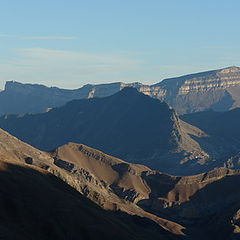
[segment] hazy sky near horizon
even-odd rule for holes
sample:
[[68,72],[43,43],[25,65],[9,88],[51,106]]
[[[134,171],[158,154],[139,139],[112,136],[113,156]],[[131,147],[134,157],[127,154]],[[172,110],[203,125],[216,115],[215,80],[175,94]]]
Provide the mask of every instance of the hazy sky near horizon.
[[199,1],[189,0],[94,0],[85,1],[81,0],[12,0],[6,1],[0,0],[0,88],[3,88],[5,81],[10,80],[42,84],[67,88],[76,88],[88,83],[103,83],[120,81],[127,82],[139,81],[148,84],[152,84],[158,82],[164,78],[177,76],[189,73],[225,67],[233,65],[240,66],[240,20],[239,16],[240,6],[240,0],[203,0]]

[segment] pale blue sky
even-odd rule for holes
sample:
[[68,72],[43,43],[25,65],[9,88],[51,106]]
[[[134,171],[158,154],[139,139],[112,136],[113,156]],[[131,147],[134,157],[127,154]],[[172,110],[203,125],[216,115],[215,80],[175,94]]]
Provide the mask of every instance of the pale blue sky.
[[24,82],[40,83],[50,86],[57,86],[67,88],[76,88],[88,83],[101,83],[121,81],[127,82],[138,81],[149,84],[158,82],[164,78],[176,76],[199,71],[220,68],[232,65],[240,66],[240,0],[165,0],[78,0],[0,0],[0,89],[6,80],[14,80]]

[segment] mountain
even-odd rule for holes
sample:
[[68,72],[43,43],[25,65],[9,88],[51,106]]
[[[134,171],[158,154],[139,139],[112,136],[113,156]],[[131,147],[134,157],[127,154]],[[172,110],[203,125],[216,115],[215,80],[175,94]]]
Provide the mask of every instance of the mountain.
[[82,143],[133,163],[140,163],[158,170],[174,174],[191,174],[205,171],[207,167],[201,163],[208,159],[208,155],[203,151],[198,143],[194,138],[202,139],[207,138],[203,132],[179,119],[174,110],[169,108],[167,104],[140,93],[135,88],[124,88],[123,90],[111,96],[103,98],[96,98],[72,101],[63,106],[42,114],[18,116],[16,115],[8,115],[0,118],[0,127],[22,140],[42,150],[48,151],[68,142]]
[[[58,239],[87,239],[98,239],[100,235],[105,239],[146,239],[138,233],[140,227],[131,222],[131,218],[118,216],[118,214],[108,213],[84,197],[75,190],[56,177],[40,169],[14,163],[7,163],[0,161],[0,176],[1,215],[0,219],[1,223],[0,230],[1,228],[0,238],[8,240],[17,239],[43,239],[47,240]],[[149,232],[150,236],[156,239],[160,239]],[[127,220],[129,225],[125,225]]]
[[178,77],[176,78],[166,79],[159,83],[152,86],[153,95],[160,99],[164,100],[171,106],[180,114],[202,111],[209,109],[212,109],[218,111],[225,111],[230,109],[235,108],[240,106],[240,96],[239,92],[240,88],[240,67],[229,67],[227,68],[221,69]]
[[[141,214],[149,213],[159,217],[158,221],[176,234],[184,234],[183,239],[230,239],[231,232],[239,232],[238,222],[239,218],[239,201],[240,195],[238,189],[240,179],[240,175],[239,171],[230,170],[222,168],[216,169],[206,173],[188,177],[176,177],[153,171],[143,166],[134,164],[130,164],[108,156],[103,153],[82,145],[70,143],[56,149],[53,153],[55,160],[59,160],[64,162],[69,161],[72,165],[71,169],[66,169],[73,175],[80,171],[86,170],[85,175],[99,186],[99,181],[118,197],[136,205],[147,212]],[[99,204],[103,205],[110,201],[103,198]],[[91,191],[87,188],[83,190],[90,195]],[[99,198],[100,192],[97,193],[92,198]],[[117,208],[123,208],[119,204],[115,204]],[[163,222],[163,219],[167,219],[171,222]],[[173,224],[178,222],[178,226]]]
[[[202,174],[191,176],[181,177],[177,177],[157,172],[141,165],[130,164],[83,145],[70,143],[53,150],[52,155],[57,163],[67,170],[68,172],[82,182],[83,177],[75,174],[82,171],[88,180],[102,189],[105,187],[121,199],[125,200],[130,204],[134,204],[146,212],[141,214],[151,213],[161,219],[156,220],[175,233],[183,234],[182,239],[233,239],[229,236],[236,236],[239,231],[239,222],[240,194],[238,190],[240,178],[240,172],[223,168],[216,169]],[[92,199],[101,199],[99,203],[100,205],[109,207],[109,202],[114,198],[104,197],[102,191],[92,194],[87,185],[83,191]],[[114,207],[122,209],[127,207],[117,203]],[[168,219],[170,222],[163,222],[163,219]],[[153,216],[148,216],[152,219]]]
[[0,115],[12,113],[20,114],[31,113],[38,113],[47,111],[52,108],[61,106],[72,100],[97,97],[104,97],[112,95],[126,87],[134,87],[139,91],[147,95],[161,100],[166,102],[175,109],[178,114],[184,114],[212,109],[216,111],[224,111],[240,107],[240,68],[233,66],[221,69],[187,75],[179,77],[166,79],[154,85],[145,85],[137,82],[133,83],[122,83],[122,82],[106,84],[92,85],[88,84],[78,89],[72,90],[61,89],[54,87],[49,88],[45,86],[36,84],[24,84],[13,81],[6,81],[5,90],[0,92]]
[[[1,152],[0,167],[1,222],[1,238],[6,239],[43,239],[99,239],[99,235],[105,239],[149,239],[184,240],[191,239],[198,240],[202,239],[211,240],[215,239],[224,240],[237,239],[240,230],[239,225],[240,194],[238,190],[240,179],[240,172],[223,168],[216,169],[199,175],[180,177],[171,176],[150,169],[144,166],[128,163],[81,144],[69,143],[59,147],[48,153],[40,151],[20,141],[0,129],[0,148]],[[93,203],[97,203],[100,207]]]
[[[150,214],[144,212],[116,197],[116,205],[126,205],[126,210],[122,209],[117,211],[111,205],[112,199],[110,191],[101,189],[101,185],[98,185],[90,181],[90,174],[80,176],[80,168],[78,173],[71,174],[63,168],[58,167],[59,161],[54,158],[48,153],[42,152],[20,141],[6,132],[0,130],[0,189],[1,205],[0,203],[1,215],[0,219],[1,225],[1,231],[0,235],[1,239],[79,239],[93,240],[101,238],[108,239],[145,239],[148,237],[152,239],[176,239],[173,234],[164,229],[160,224],[167,224],[171,225],[171,222]],[[106,206],[109,200],[108,207],[104,207],[107,211],[97,205],[85,197],[81,191],[76,191],[80,188],[85,189],[85,194],[87,188],[85,182],[89,185],[88,190],[94,193],[94,189],[99,193],[110,193],[106,197]],[[173,222],[172,225],[179,226]],[[91,194],[88,194],[89,199]],[[94,199],[96,201],[96,195]]]
[[239,124],[240,116],[240,107],[232,110],[224,112],[206,111],[183,115],[181,117],[182,120],[199,128],[203,131],[208,135],[208,141],[212,143],[205,147],[204,143],[200,144],[202,148],[210,154],[212,158],[218,159],[218,166],[223,166],[231,168],[240,168],[239,154],[240,144],[240,128]]
[[56,107],[61,106],[72,100],[77,99],[83,99],[95,97],[103,97],[111,95],[117,92],[123,88],[127,86],[134,86],[139,84],[109,83],[111,84],[89,85],[91,84],[86,85],[81,88],[73,90],[62,89],[55,87],[47,87],[43,85],[35,84],[24,84],[14,81],[7,81],[4,90],[0,92],[0,115],[13,113],[18,114],[35,113],[39,113],[48,111],[52,108]]
[[54,87],[49,88],[45,86],[37,84],[23,84],[13,81],[6,82],[4,91],[0,92],[0,114],[16,113],[19,114],[31,113],[44,112],[54,107],[65,104],[67,102],[73,99],[78,98],[78,93],[73,90],[69,90],[61,89]]

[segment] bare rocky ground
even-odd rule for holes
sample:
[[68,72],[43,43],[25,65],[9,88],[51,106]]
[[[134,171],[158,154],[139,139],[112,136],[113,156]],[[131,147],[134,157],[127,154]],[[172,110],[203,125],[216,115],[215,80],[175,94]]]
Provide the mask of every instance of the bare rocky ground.
[[99,235],[103,234],[105,240],[113,237],[117,239],[155,239],[237,239],[239,232],[239,224],[240,194],[238,190],[240,179],[239,171],[222,168],[216,169],[206,173],[187,177],[179,177],[163,174],[141,165],[130,164],[84,145],[71,143],[62,146],[49,153],[40,151],[20,141],[6,132],[0,131],[0,154],[1,166],[0,177],[1,181],[0,190],[2,202],[1,231],[5,239],[11,239],[11,235],[26,236],[21,239],[29,239],[36,234],[40,235],[33,239],[79,239],[75,236],[80,236],[84,239],[98,239]]

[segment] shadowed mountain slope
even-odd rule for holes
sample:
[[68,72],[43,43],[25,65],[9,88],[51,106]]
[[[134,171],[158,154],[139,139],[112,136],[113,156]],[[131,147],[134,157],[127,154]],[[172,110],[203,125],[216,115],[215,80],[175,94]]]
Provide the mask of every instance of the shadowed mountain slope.
[[138,92],[133,88],[124,88],[123,90],[109,97],[103,98],[96,98],[85,100],[76,100],[68,103],[64,106],[42,114],[20,116],[12,115],[4,116],[0,118],[0,127],[4,129],[20,139],[42,150],[48,151],[58,146],[68,142],[73,142],[82,143],[103,151],[109,154],[123,159],[129,162],[144,164],[158,170],[176,174],[189,174],[205,170],[199,162],[208,158],[208,154],[201,150],[199,144],[189,135],[204,139],[204,133],[198,129],[180,120],[177,116],[174,110],[170,109],[167,104]]
[[[1,215],[0,220],[1,224],[0,229],[1,229],[0,238],[3,239],[61,239],[99,239],[99,234],[105,239],[138,239],[142,237],[133,231],[124,221],[124,217],[118,217],[101,209],[59,179],[48,173],[37,168],[29,167],[23,165],[19,165],[15,163],[8,163],[0,162],[0,187],[1,205],[0,203]],[[131,226],[131,221],[128,222]]]
[[13,113],[18,114],[34,113],[38,113],[45,112],[52,108],[64,105],[68,102],[75,99],[85,99],[95,97],[104,97],[109,96],[119,91],[127,86],[137,86],[139,83],[128,84],[120,83],[116,83],[93,85],[88,84],[78,89],[70,90],[66,89],[62,89],[55,87],[47,87],[43,85],[37,84],[24,84],[19,82],[13,81],[7,81],[5,85],[5,89],[0,92],[0,115]]
[[240,108],[237,108],[230,111],[224,112],[220,112],[208,111],[188,114],[181,116],[181,120],[182,119],[190,124],[193,124],[204,131],[208,135],[213,147],[209,149],[202,144],[202,147],[212,156],[219,159],[218,166],[223,166],[231,168],[240,168],[239,148],[240,150],[240,128],[239,124],[240,118]]

